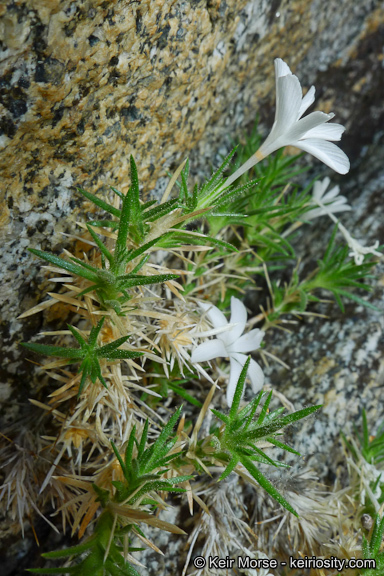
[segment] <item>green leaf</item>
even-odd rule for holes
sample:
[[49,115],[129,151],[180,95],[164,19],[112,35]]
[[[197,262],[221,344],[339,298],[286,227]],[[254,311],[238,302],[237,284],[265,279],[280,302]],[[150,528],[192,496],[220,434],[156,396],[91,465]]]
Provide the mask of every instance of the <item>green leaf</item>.
[[373,557],[376,557],[380,549],[384,532],[384,515],[381,519],[378,513],[375,519],[374,526],[369,547],[370,553]]
[[131,212],[130,197],[131,187],[128,192],[123,201],[122,210],[118,231],[118,235],[115,246],[113,269],[113,271],[117,271],[119,273],[121,265],[126,262],[127,248],[127,242],[130,225]]
[[119,191],[115,188],[111,186],[110,185],[111,190],[122,200],[124,199],[124,194]]
[[[173,483],[168,480],[156,480],[158,481],[149,482],[140,488],[140,489],[129,501],[130,506],[135,503],[141,499],[144,495],[154,490],[158,491],[162,491],[180,493],[185,493],[186,489],[173,486]],[[177,482],[180,483],[194,478],[193,476],[185,476],[177,478]]]
[[316,411],[322,407],[322,405],[316,405],[298,411],[278,419],[277,421],[269,423],[254,430],[250,430],[245,434],[239,434],[239,441],[246,438],[255,440],[268,436],[292,423],[297,421],[311,414]]
[[135,437],[136,429],[136,425],[134,425],[130,433],[129,439],[127,445],[125,453],[125,460],[126,470],[129,470],[133,456],[133,448],[135,444],[136,439]]
[[143,213],[143,220],[146,222],[153,222],[166,215],[177,208],[179,200],[176,198],[162,204]]
[[[341,295],[352,300],[365,307],[373,310],[377,312],[383,311],[382,310],[371,303],[363,299],[355,294],[345,290],[338,288],[337,291],[337,296]],[[336,293],[334,292],[335,297],[336,297]]]
[[21,343],[21,347],[22,346],[34,352],[48,356],[53,356],[70,359],[75,361],[82,358],[84,356],[84,352],[80,349],[67,348],[63,347],[46,345],[42,344],[32,343]]
[[132,268],[131,274],[136,274],[146,263],[150,257],[150,254],[148,254],[144,256],[134,268],[133,270]]
[[249,459],[245,457],[241,457],[240,460],[241,462],[255,480],[267,491],[269,495],[273,498],[281,505],[297,517],[299,517],[297,513],[288,502],[278,491],[271,483],[256,467]]
[[[214,173],[209,181],[205,183],[201,189],[198,193],[198,202],[197,207],[198,209],[206,207],[215,204],[222,194],[226,191],[228,191],[228,187],[226,188],[224,187],[218,194],[217,189],[221,182],[222,178],[222,174],[230,162],[235,153],[237,149],[237,145],[225,158],[219,168]],[[225,185],[225,180],[222,184]]]
[[[251,447],[254,452],[257,456],[261,456],[265,461],[267,463],[271,465],[276,467],[277,466],[289,467],[289,466],[283,463],[276,461],[271,458],[259,448],[255,445],[249,441],[248,446]],[[254,456],[254,454],[251,455]]]
[[[159,436],[156,441],[149,450],[144,453],[142,458],[143,462],[141,462],[140,467],[141,474],[151,471],[156,462],[159,458],[163,457],[163,451],[164,445],[171,434],[174,427],[181,414],[182,406],[180,406],[176,411],[162,430]],[[147,454],[147,458],[143,457]]]
[[178,278],[178,275],[172,274],[168,274],[149,276],[143,276],[133,277],[129,275],[119,276],[117,285],[120,290],[123,288],[126,289],[136,286],[149,285],[153,284],[162,283]]
[[85,340],[80,333],[76,328],[68,324],[67,325],[67,326],[69,330],[75,338],[82,348],[87,346],[87,344]]
[[98,486],[94,483],[92,483],[92,487],[98,496],[99,497],[95,500],[101,502],[102,507],[105,507],[110,498],[110,491],[102,488]]
[[69,557],[81,554],[87,550],[92,549],[95,545],[97,541],[96,535],[93,535],[81,544],[67,548],[40,554],[47,559],[55,559],[60,558]]
[[110,263],[111,265],[113,261],[113,257],[112,255],[103,243],[94,232],[89,224],[86,224],[87,228],[93,239],[103,255],[107,258]]
[[[257,397],[248,405],[250,409],[246,422],[243,428],[244,432],[248,429],[252,422],[255,413],[259,405],[261,400],[264,395],[265,394],[261,391]],[[238,416],[241,421],[245,416],[245,412],[243,417],[243,411],[241,411]]]
[[148,250],[157,243],[163,238],[167,237],[169,234],[167,233],[152,240],[146,243],[137,249],[130,251],[129,252],[127,257],[126,262],[129,262],[133,260]]
[[269,442],[277,447],[294,454],[298,456],[301,456],[301,454],[289,446],[279,441],[275,438],[271,437],[266,437],[266,441]]
[[[105,356],[114,351],[116,351],[117,348],[124,343],[129,339],[130,335],[127,335],[99,348],[98,347],[97,354],[100,356]],[[138,353],[139,355],[142,353]],[[121,350],[124,351],[126,350]]]
[[149,424],[149,420],[147,419],[144,425],[138,449],[138,459],[142,459],[141,458],[144,452],[148,436]]
[[111,443],[112,447],[117,459],[118,460],[121,467],[124,475],[126,474],[126,467],[124,463],[116,446],[112,440],[111,439]]
[[120,349],[108,353],[106,354],[99,354],[97,355],[105,358],[109,360],[127,359],[131,359],[143,356],[144,353],[135,351],[121,350]]
[[70,273],[77,275],[93,282],[97,282],[98,278],[97,273],[97,269],[93,269],[93,272],[80,266],[74,264],[56,256],[52,254],[47,253],[37,249],[29,248],[28,250],[33,254],[46,261],[65,270]]
[[229,417],[223,414],[215,409],[211,409],[211,412],[218,418],[228,425],[231,422]]
[[196,407],[202,408],[203,404],[188,393],[185,390],[185,389],[171,382],[166,383],[170,389],[171,388],[174,392],[187,401],[193,405],[198,406]]
[[97,221],[90,221],[89,224],[94,227],[101,227],[110,228],[113,230],[117,230],[119,225],[119,222],[111,220],[99,220]]
[[180,457],[182,454],[182,452],[176,452],[178,453],[170,454],[169,454],[163,458],[160,458],[157,462],[158,467],[160,467],[167,466],[171,461],[176,459]]
[[89,374],[88,366],[86,365],[85,364],[82,368],[82,374],[80,383],[79,387],[78,396],[78,399],[84,388],[87,378]]
[[273,392],[271,391],[268,396],[266,401],[265,402],[263,407],[256,424],[258,425],[262,424],[267,414],[268,409],[272,398]]
[[106,317],[102,317],[100,321],[98,323],[96,327],[92,327],[91,331],[89,336],[88,343],[91,348],[94,348],[97,342],[97,339],[103,326]]
[[245,382],[250,362],[251,358],[248,357],[244,366],[241,371],[239,378],[234,395],[232,404],[229,415],[229,420],[233,420],[237,413],[243,393],[244,387]]
[[85,268],[90,271],[96,273],[94,274],[98,274],[99,270],[100,269],[98,269],[79,259],[74,257],[70,257],[70,260],[78,264],[82,267]]
[[237,455],[232,455],[231,459],[228,465],[224,471],[219,478],[218,481],[220,481],[226,478],[236,467],[239,461],[239,459]]
[[[77,189],[79,193],[80,193],[97,206],[102,209],[120,219],[120,215],[121,211],[94,195],[78,187]],[[111,189],[115,191],[113,188]]]

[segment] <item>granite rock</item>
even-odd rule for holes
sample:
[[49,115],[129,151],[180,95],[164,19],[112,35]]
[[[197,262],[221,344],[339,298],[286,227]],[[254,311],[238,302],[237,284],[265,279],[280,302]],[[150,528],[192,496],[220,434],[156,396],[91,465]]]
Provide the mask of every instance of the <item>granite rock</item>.
[[384,31],[384,8],[381,2],[356,3],[352,0],[332,1],[329,6],[319,1],[209,0],[165,0],[132,2],[127,0],[65,1],[19,0],[0,6],[1,51],[0,56],[0,167],[3,183],[0,193],[1,232],[7,248],[1,274],[9,289],[5,295],[7,317],[16,316],[20,308],[19,290],[30,282],[30,275],[25,270],[25,248],[43,243],[53,248],[63,240],[61,233],[67,227],[74,229],[73,219],[79,209],[74,187],[80,185],[93,192],[114,185],[125,193],[129,185],[129,155],[133,154],[140,169],[140,178],[147,196],[156,184],[161,188],[166,180],[166,170],[173,169],[192,151],[192,175],[206,175],[217,161],[216,153],[227,151],[231,140],[252,124],[257,111],[270,126],[273,115],[274,87],[273,58],[278,56],[286,59],[305,85],[316,84],[318,91],[318,107],[325,111],[333,110],[348,129],[342,147],[357,160],[361,146],[369,144],[384,117],[383,106],[382,42]]

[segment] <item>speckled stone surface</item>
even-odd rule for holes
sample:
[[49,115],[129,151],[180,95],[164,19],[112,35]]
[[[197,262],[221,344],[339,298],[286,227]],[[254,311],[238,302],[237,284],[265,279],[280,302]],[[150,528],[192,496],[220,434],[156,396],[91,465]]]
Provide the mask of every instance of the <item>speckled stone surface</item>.
[[[258,111],[266,130],[272,125],[274,104],[273,58],[284,57],[305,87],[315,83],[317,93],[316,108],[337,113],[336,119],[348,127],[341,144],[352,160],[351,174],[338,182],[356,209],[342,221],[369,244],[378,239],[384,242],[382,210],[383,195],[384,79],[383,67],[384,3],[379,1],[331,0],[226,0],[145,0],[134,2],[126,0],[16,0],[0,4],[0,236],[3,249],[0,255],[1,346],[0,387],[1,410],[7,422],[22,412],[31,393],[30,364],[24,361],[16,343],[29,338],[43,328],[55,329],[57,319],[44,313],[19,322],[16,317],[39,300],[49,286],[36,260],[27,251],[28,246],[58,251],[66,244],[61,232],[75,231],[75,219],[84,208],[75,193],[75,185],[104,193],[111,184],[125,192],[129,187],[128,155],[134,154],[146,195],[164,188],[167,170],[173,170],[187,153],[191,158],[191,173],[199,180],[230,147],[230,141],[251,126]],[[362,405],[379,421],[383,416],[381,401],[384,375],[382,314],[348,304],[345,317],[327,305],[321,310],[330,316],[328,323],[311,318],[296,326],[289,337],[275,331],[268,338],[268,347],[291,367],[289,372],[273,364],[266,372],[268,380],[298,407],[313,403],[326,404],[321,414],[304,424],[294,441],[322,477],[332,479],[339,461],[339,428],[359,421]],[[26,556],[39,554],[29,533],[25,543],[9,549],[7,575],[21,574],[30,564]],[[308,259],[314,245],[330,230],[325,223],[303,237],[303,257]],[[384,268],[378,267],[379,282],[370,299],[381,308]],[[152,573],[176,574],[180,567],[154,563]],[[177,555],[177,547],[172,539],[172,556]],[[43,523],[40,534],[47,533]]]
[[383,125],[383,58],[384,8],[382,2],[329,1],[275,1],[167,0],[132,2],[125,0],[95,1],[19,0],[0,5],[0,166],[2,185],[0,192],[1,236],[7,247],[6,254],[1,256],[1,280],[4,287],[5,317],[16,316],[20,309],[20,291],[30,291],[31,273],[26,248],[43,243],[46,248],[55,248],[64,240],[59,232],[74,228],[73,219],[79,209],[74,187],[80,185],[93,192],[113,185],[125,192],[129,185],[128,155],[134,154],[146,195],[157,185],[163,187],[167,169],[174,169],[185,155],[192,151],[192,174],[196,176],[209,172],[218,152],[228,151],[230,137],[235,137],[253,122],[257,111],[270,126],[273,117],[274,91],[273,57],[279,56],[286,59],[305,85],[317,85],[318,107],[326,111],[333,110],[348,129],[342,147],[357,158],[361,147],[371,141],[378,125]]
[[0,191],[0,236],[6,247],[0,256],[0,274],[6,339],[20,331],[22,325],[14,320],[37,296],[35,283],[36,269],[26,249],[31,246],[59,250],[65,238],[60,233],[75,229],[74,219],[82,205],[73,188],[79,184],[91,191],[103,191],[110,184],[126,191],[129,184],[128,157],[133,152],[140,170],[140,176],[146,195],[156,184],[160,190],[166,182],[166,169],[174,169],[183,157],[191,151],[191,173],[196,177],[209,174],[218,154],[227,152],[231,140],[252,124],[256,113],[270,126],[273,118],[274,92],[273,58],[279,56],[286,59],[305,85],[316,83],[319,109],[334,111],[347,128],[342,146],[357,165],[362,147],[369,144],[384,124],[383,100],[384,84],[382,43],[384,31],[384,9],[382,1],[357,3],[351,0],[323,2],[283,1],[151,1],[132,2],[122,1],[18,1],[0,5],[0,169],[2,180]]

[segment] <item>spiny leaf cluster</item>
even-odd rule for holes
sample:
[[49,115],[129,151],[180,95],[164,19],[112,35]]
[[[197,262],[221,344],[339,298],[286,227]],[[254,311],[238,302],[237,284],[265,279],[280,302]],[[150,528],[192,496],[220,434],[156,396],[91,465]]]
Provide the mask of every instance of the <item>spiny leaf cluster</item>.
[[227,477],[236,467],[239,462],[245,467],[253,478],[277,501],[288,510],[297,516],[296,512],[293,508],[253,463],[257,462],[272,465],[276,467],[286,467],[286,465],[269,457],[261,449],[256,446],[256,442],[263,440],[286,451],[299,455],[300,454],[276,438],[285,427],[311,414],[320,408],[320,405],[306,408],[285,416],[280,416],[285,409],[281,408],[268,413],[269,406],[272,396],[272,392],[270,392],[258,416],[256,416],[256,412],[265,393],[261,392],[257,397],[243,408],[239,410],[240,403],[243,393],[245,381],[250,361],[249,357],[241,372],[230,411],[228,415],[212,408],[212,412],[225,424],[217,434],[223,453],[214,455],[218,459],[222,458],[226,463],[226,467],[219,480]]
[[[130,299],[128,290],[134,287],[161,283],[177,278],[176,274],[150,275],[138,274],[150,257],[148,252],[162,237],[158,237],[135,248],[127,249],[127,243],[128,239],[138,244],[142,243],[148,228],[147,222],[156,219],[174,209],[174,199],[152,210],[148,210],[153,202],[141,205],[137,169],[131,155],[131,185],[126,196],[112,188],[122,201],[121,211],[93,195],[81,189],[78,190],[96,205],[118,218],[118,222],[104,221],[92,222],[86,226],[101,254],[102,268],[97,268],[82,260],[72,257],[68,261],[49,253],[35,249],[29,250],[40,258],[72,274],[90,281],[91,285],[81,292],[79,296],[95,290],[101,302],[105,307],[114,309],[117,313],[121,313],[122,305]],[[111,227],[117,231],[117,237],[114,252],[110,252],[94,231],[91,226]],[[130,272],[126,273],[127,265],[143,256]]]
[[116,218],[118,220],[102,220],[92,221],[91,225],[97,227],[105,227],[120,231],[121,223],[123,220],[124,234],[138,244],[142,243],[150,230],[150,223],[154,222],[174,210],[178,207],[178,198],[172,199],[159,205],[155,206],[157,200],[152,200],[145,203],[140,203],[140,195],[138,173],[136,165],[132,156],[130,157],[131,179],[131,186],[126,196],[113,187],[110,189],[122,200],[122,209],[117,208],[81,188],[79,190],[87,199]]
[[[182,405],[171,417],[154,443],[148,447],[149,420],[145,421],[140,441],[136,437],[136,425],[132,429],[125,450],[124,459],[115,445],[111,442],[113,450],[123,472],[124,481],[111,481],[115,489],[113,496],[110,491],[94,484],[92,485],[104,510],[97,520],[93,535],[80,545],[44,554],[43,557],[47,559],[75,558],[86,553],[86,557],[74,566],[53,568],[35,569],[29,570],[34,573],[45,574],[73,574],[77,576],[139,576],[137,570],[124,557],[123,552],[133,552],[141,549],[118,545],[120,541],[131,533],[138,533],[145,539],[145,535],[135,521],[127,524],[124,520],[126,510],[128,519],[130,510],[144,521],[150,522],[151,515],[139,508],[130,508],[137,503],[155,508],[159,505],[157,501],[148,497],[152,491],[185,492],[185,490],[176,486],[193,478],[189,475],[163,479],[171,462],[180,456],[180,451],[173,452],[178,437],[172,433],[182,410]],[[163,522],[163,529],[173,526]],[[111,502],[118,506],[108,509]],[[119,519],[119,510],[123,519]]]
[[237,147],[236,145],[225,158],[219,167],[207,181],[199,188],[195,185],[192,192],[189,192],[187,182],[189,174],[189,161],[187,160],[181,174],[181,183],[179,183],[180,194],[180,198],[185,214],[203,209],[206,209],[205,215],[211,214],[227,204],[236,197],[242,194],[254,185],[256,181],[247,182],[236,187],[226,186],[223,178],[223,174],[230,164],[236,152]]
[[[186,238],[191,243],[207,242],[211,244],[226,247],[230,252],[237,251],[232,245],[202,233],[197,235],[185,229],[186,225],[192,221],[200,218],[209,212],[208,208],[200,202],[207,196],[207,190],[217,187],[219,180],[221,183],[221,175],[234,152],[234,149],[207,183],[199,190],[196,184],[191,194],[188,190],[187,182],[189,173],[189,160],[187,160],[180,174],[181,182],[177,182],[179,189],[178,197],[158,204],[155,199],[142,204],[140,198],[137,169],[133,158],[131,155],[131,174],[132,184],[127,196],[129,196],[129,205],[124,213],[124,195],[113,187],[111,187],[112,191],[119,196],[123,203],[122,211],[81,188],[79,190],[86,198],[119,220],[127,220],[127,236],[138,244],[142,243],[151,230],[155,231],[154,223],[159,220],[176,211],[184,216],[169,219],[169,229],[151,241],[160,248],[175,248],[185,243]],[[93,227],[107,227],[113,230],[119,230],[119,222],[111,220],[99,220],[90,222]],[[97,241],[93,232],[92,237]],[[150,247],[149,241],[146,246]],[[239,189],[236,193],[242,192]]]
[[75,348],[47,345],[35,343],[21,343],[22,346],[34,352],[48,356],[58,357],[67,359],[69,364],[81,362],[79,370],[82,374],[78,394],[80,396],[88,376],[94,385],[98,378],[105,388],[107,388],[106,382],[102,374],[99,358],[104,358],[110,361],[124,359],[130,359],[142,356],[143,352],[117,349],[128,340],[129,335],[120,338],[101,347],[97,346],[97,340],[103,325],[105,316],[98,322],[97,326],[92,328],[87,342],[75,327],[68,325],[68,328],[79,344],[81,348]]
[[[136,425],[132,428],[126,448],[124,461],[113,441],[112,446],[121,467],[124,477],[124,481],[112,481],[116,491],[114,498],[116,502],[124,502],[131,505],[142,499],[144,495],[154,490],[161,491],[184,492],[184,489],[175,487],[175,485],[190,480],[194,476],[181,476],[165,479],[160,479],[168,470],[167,466],[175,459],[180,456],[181,451],[172,452],[177,440],[177,436],[171,437],[173,428],[181,414],[182,405],[169,420],[154,443],[150,447],[146,448],[149,426],[149,420],[145,423],[141,437],[140,442],[136,439]],[[135,457],[133,456],[135,446],[137,453]]]

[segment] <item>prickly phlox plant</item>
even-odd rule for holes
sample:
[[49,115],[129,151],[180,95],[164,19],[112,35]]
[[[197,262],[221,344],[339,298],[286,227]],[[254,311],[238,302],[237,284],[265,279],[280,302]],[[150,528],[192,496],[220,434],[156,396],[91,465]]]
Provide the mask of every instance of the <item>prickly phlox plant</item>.
[[[360,295],[380,253],[377,245],[364,249],[346,230],[333,214],[350,209],[336,187],[325,194],[329,181],[311,183],[303,189],[291,182],[303,169],[294,168],[297,157],[285,156],[280,148],[290,144],[307,151],[341,174],[349,171],[348,157],[332,142],[340,139],[344,127],[329,123],[333,115],[315,111],[301,118],[314,99],[313,87],[303,99],[300,84],[282,60],[275,61],[277,98],[275,124],[263,145],[256,130],[244,146],[233,149],[208,181],[190,190],[188,159],[175,171],[161,200],[142,201],[137,166],[131,156],[130,186],[126,195],[112,187],[113,199],[105,199],[80,188],[77,193],[97,208],[97,218],[80,224],[85,250],[80,258],[66,249],[60,256],[33,247],[30,252],[44,262],[58,288],[46,300],[21,315],[20,319],[45,310],[59,301],[67,307],[72,319],[66,330],[46,334],[55,341],[22,343],[32,358],[36,353],[50,358],[40,367],[57,385],[45,401],[31,400],[33,408],[40,414],[34,443],[10,430],[14,440],[1,451],[4,473],[1,495],[10,515],[22,525],[27,516],[33,523],[33,513],[49,514],[49,502],[61,517],[64,532],[68,524],[81,543],[43,555],[52,564],[30,571],[42,574],[136,576],[147,572],[136,553],[148,547],[161,554],[153,534],[163,530],[184,537],[185,530],[161,518],[172,496],[186,502],[194,520],[184,575],[201,530],[208,535],[204,551],[233,554],[238,550],[262,557],[275,552],[267,546],[266,528],[261,527],[259,536],[234,512],[228,500],[231,482],[265,494],[271,521],[278,519],[285,543],[303,533],[303,552],[325,551],[323,537],[345,549],[346,523],[350,502],[357,502],[376,518],[373,535],[359,546],[364,556],[372,550],[381,563],[378,540],[383,531],[381,474],[372,472],[372,481],[365,482],[365,504],[357,487],[366,467],[382,465],[375,446],[368,445],[366,430],[362,449],[350,443],[350,470],[357,488],[352,494],[336,493],[341,503],[329,516],[324,510],[337,499],[320,489],[310,471],[300,474],[301,494],[273,480],[272,469],[291,475],[280,455],[285,452],[300,456],[286,441],[285,430],[322,408],[314,405],[295,411],[278,391],[264,392],[263,370],[250,353],[261,363],[269,354],[262,341],[264,333],[314,310],[324,291],[333,296],[342,310],[346,297],[371,307]],[[295,231],[320,216],[329,216],[336,224],[329,244],[315,257],[312,269],[303,274],[294,249]],[[243,294],[267,285],[266,306],[248,320]],[[252,380],[251,401],[243,400],[247,376]],[[24,469],[19,468],[12,451],[14,447],[23,455]],[[268,521],[265,510],[254,510],[254,520]],[[285,406],[269,410],[274,396],[283,400]],[[28,465],[27,454],[34,452],[34,466]],[[340,229],[347,246],[339,244]],[[282,284],[280,274],[291,279]]]

